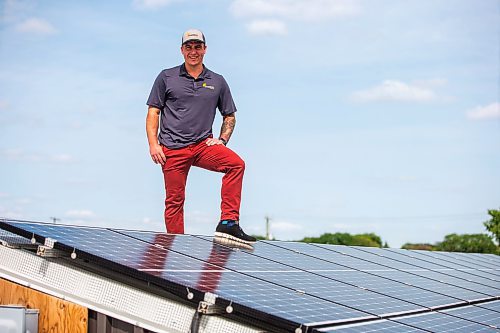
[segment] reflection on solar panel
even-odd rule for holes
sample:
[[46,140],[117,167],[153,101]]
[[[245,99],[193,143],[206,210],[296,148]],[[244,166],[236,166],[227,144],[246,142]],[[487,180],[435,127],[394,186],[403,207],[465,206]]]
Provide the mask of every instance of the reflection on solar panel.
[[237,248],[221,244],[211,237],[196,236],[60,225],[5,220],[0,222],[0,228],[23,237],[27,241],[52,242],[55,248],[75,257],[74,264],[98,267],[104,272],[112,270],[141,281],[161,287],[168,292],[196,304],[210,295],[215,298],[215,304],[222,307],[231,306],[233,311],[226,316],[247,321],[270,331],[314,332],[422,332],[435,331],[444,332],[452,327],[465,327],[471,332],[477,329],[491,330],[491,326],[498,326],[500,287],[498,267],[493,266],[497,259],[490,256],[468,257],[467,261],[459,255],[446,253],[439,255],[422,251],[410,251],[309,244],[293,242],[257,242],[253,247]]

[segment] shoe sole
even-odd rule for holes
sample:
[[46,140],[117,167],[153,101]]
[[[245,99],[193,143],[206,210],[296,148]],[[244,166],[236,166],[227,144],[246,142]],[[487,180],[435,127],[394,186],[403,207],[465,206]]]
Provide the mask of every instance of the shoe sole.
[[253,244],[257,242],[255,241],[247,241],[234,236],[226,233],[219,232],[215,232],[215,236],[218,237],[226,238],[231,240],[248,244]]

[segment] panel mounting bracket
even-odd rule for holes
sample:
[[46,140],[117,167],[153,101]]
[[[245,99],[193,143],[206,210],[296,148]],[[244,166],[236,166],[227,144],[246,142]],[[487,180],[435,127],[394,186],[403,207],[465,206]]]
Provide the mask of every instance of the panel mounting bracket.
[[200,301],[198,307],[197,312],[207,315],[218,315],[222,314],[226,312],[226,310],[224,307],[206,302],[207,301]]
[[199,302],[197,312],[202,314],[211,315],[217,315],[222,314],[226,312],[226,309],[223,307],[214,303],[216,303],[217,295],[209,292],[206,292],[204,296],[204,300]]
[[49,258],[58,258],[67,257],[67,254],[63,251],[49,247],[43,245],[39,245],[37,249],[37,255],[42,257]]

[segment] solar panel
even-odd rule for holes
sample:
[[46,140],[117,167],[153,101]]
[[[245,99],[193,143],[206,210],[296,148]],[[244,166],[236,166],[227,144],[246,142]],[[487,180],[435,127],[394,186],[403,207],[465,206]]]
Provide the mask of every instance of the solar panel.
[[[233,251],[229,248],[214,244],[211,237],[200,238],[192,237],[172,250],[209,262],[214,262],[227,269],[260,279],[323,299],[359,310],[371,315],[383,316],[398,313],[423,310],[420,306],[338,281],[321,274],[325,269],[330,271],[345,270],[343,267],[333,264],[329,266],[327,262],[322,262],[317,259],[311,258],[261,242],[256,243],[251,253],[243,251]],[[124,234],[155,244],[162,244],[162,237],[155,238],[155,233],[122,231]],[[281,258],[279,263],[274,258]]]
[[498,330],[490,327],[463,319],[448,315],[444,313],[435,312],[427,313],[426,314],[414,315],[406,317],[391,319],[397,322],[410,326],[418,328],[432,332],[441,333],[453,332],[456,333],[498,333]]
[[493,301],[491,302],[478,304],[475,306],[478,306],[484,308],[489,309],[493,311],[498,312],[500,313],[500,301]]
[[[216,304],[224,307],[231,304],[234,310],[232,315],[273,331],[327,332],[331,330],[345,332],[410,332],[431,331],[437,328],[447,319],[455,326],[461,321],[489,329],[489,325],[496,325],[495,316],[498,312],[499,285],[494,274],[477,274],[476,269],[451,259],[436,257],[422,253],[407,255],[394,251],[290,242],[258,242],[252,247],[237,248],[223,245],[209,236],[172,235],[160,233],[0,220],[0,228],[7,230],[0,235],[20,235],[30,242],[32,238],[43,244],[48,241],[57,249],[76,257],[75,264],[100,266],[103,271],[112,270],[141,281],[146,281],[194,304],[202,300],[207,293],[217,295]],[[430,311],[436,316],[410,316],[409,314]],[[492,301],[466,307],[470,301]],[[488,258],[483,261],[490,263],[497,259]],[[378,252],[390,255],[379,257]],[[471,325],[462,327],[477,328]]]
[[333,327],[321,329],[317,330],[317,332],[331,333],[422,333],[429,332],[423,330],[388,320],[378,320],[378,321],[363,323],[354,324],[337,327]]
[[[243,274],[226,269],[220,265],[224,260],[219,255],[224,252],[230,255],[234,252],[219,251],[223,247],[215,243],[209,243],[191,236],[180,236],[161,234],[151,234],[157,240],[156,244],[143,241],[112,230],[95,228],[12,222],[0,223],[3,228],[7,227],[28,237],[34,236],[43,243],[47,237],[57,240],[54,247],[63,250],[76,253],[77,257],[86,259],[137,278],[152,282],[179,296],[187,296],[186,288],[199,294],[192,300],[197,302],[204,297],[199,292],[209,292],[217,295],[225,301],[224,306],[232,300],[234,312],[247,315],[256,320],[267,317],[271,325],[280,325],[281,329],[291,330],[302,326],[306,327],[323,324],[364,319],[375,317],[365,313],[295,290]],[[213,262],[206,262],[175,251],[183,248],[188,249],[193,240],[197,242],[207,243],[214,249]],[[249,267],[247,263],[241,262],[244,267]]]
[[479,297],[478,299],[488,297],[496,296],[500,294],[500,289],[494,287],[499,287],[499,282],[472,275],[464,272],[444,267],[429,261],[420,259],[402,254],[400,251],[408,251],[406,250],[389,250],[377,248],[358,248],[359,250],[370,253],[393,260],[400,263],[400,264],[405,263],[428,271],[416,270],[411,273],[424,277],[438,281],[467,290],[483,294],[483,297]]
[[495,328],[500,329],[500,315],[498,312],[477,306],[468,306],[447,310],[442,310],[439,312],[445,313],[452,316],[471,321],[476,323],[489,325]]
[[26,245],[32,245],[36,242],[32,242],[31,239],[28,239],[2,229],[0,229],[0,241],[1,243],[9,246]]
[[[296,242],[272,242],[278,245],[313,256],[342,265],[348,268],[360,270],[360,272],[346,274],[341,272],[335,273],[335,278],[341,281],[352,283],[362,287],[395,297],[399,297],[405,300],[410,299],[414,303],[432,308],[438,306],[457,304],[461,302],[482,300],[492,296],[444,283],[437,279],[429,279],[425,273],[435,274],[428,270],[398,262],[390,259],[388,263],[395,263],[392,269],[383,258],[372,254],[346,247],[318,244],[312,245]],[[385,265],[380,265],[375,261],[379,258]],[[409,272],[399,270],[402,264]],[[331,276],[330,272],[323,275]],[[359,257],[354,257],[351,253],[355,254]]]
[[447,252],[441,252],[440,250],[439,254],[444,256],[453,257],[468,263],[474,263],[482,266],[486,266],[492,269],[491,273],[498,275],[500,275],[500,260],[498,260],[496,255],[486,254],[482,254],[478,255],[474,253]]
[[490,286],[498,286],[498,282],[500,282],[500,276],[493,273],[483,271],[472,267],[468,267],[462,263],[453,262],[450,260],[445,260],[435,255],[430,251],[426,253],[406,250],[402,249],[388,249],[386,250],[396,252],[402,255],[407,256],[425,261],[427,263],[431,263],[439,265],[447,273],[451,271],[454,276],[459,276],[459,277]]
[[440,259],[448,263],[446,265],[450,264],[457,269],[463,269],[472,273],[476,275],[479,275],[496,281],[500,281],[500,269],[489,264],[482,263],[477,261],[469,260],[455,256],[451,253],[445,253],[438,251],[429,251],[413,250],[415,251],[410,251],[412,254],[425,256],[430,257],[434,259]]

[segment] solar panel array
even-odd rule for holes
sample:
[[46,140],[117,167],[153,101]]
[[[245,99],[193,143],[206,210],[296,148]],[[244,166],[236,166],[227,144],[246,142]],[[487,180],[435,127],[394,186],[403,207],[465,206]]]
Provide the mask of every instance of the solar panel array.
[[0,228],[29,240],[33,239],[43,244],[47,239],[56,240],[54,247],[76,257],[75,263],[84,262],[162,287],[166,291],[197,304],[208,293],[216,295],[216,304],[224,307],[231,305],[234,310],[226,316],[244,320],[271,331],[306,332],[500,332],[500,260],[498,256],[488,255],[401,250],[271,241],[259,241],[252,247],[243,248],[221,243],[209,236],[175,235],[152,232],[49,224],[8,220],[0,220]]

